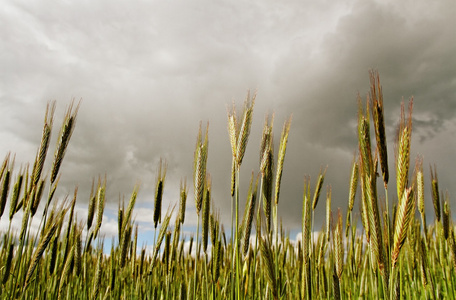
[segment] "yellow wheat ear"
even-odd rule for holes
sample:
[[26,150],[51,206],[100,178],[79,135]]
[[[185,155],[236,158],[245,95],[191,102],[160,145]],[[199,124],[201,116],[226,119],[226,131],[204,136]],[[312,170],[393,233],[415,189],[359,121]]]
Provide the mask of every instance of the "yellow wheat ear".
[[409,188],[404,191],[403,196],[400,201],[398,205],[396,216],[396,220],[394,228],[393,246],[391,255],[392,263],[393,268],[394,268],[398,259],[400,251],[407,235],[409,225],[412,218],[415,206],[415,199],[412,188]]
[[397,193],[398,199],[401,199],[405,189],[408,184],[408,176],[410,164],[410,151],[412,128],[412,119],[413,97],[409,104],[409,115],[407,120],[405,120],[404,107],[404,103],[402,103],[401,110],[401,120],[399,125],[397,150],[396,155],[396,165],[397,187]]
[[[250,99],[250,91],[249,91],[246,98],[244,105],[243,119],[240,127],[237,139],[236,150],[236,162],[239,167],[242,163],[250,133],[253,115],[253,109],[256,96],[256,92]],[[232,133],[232,131],[230,128],[230,137]]]

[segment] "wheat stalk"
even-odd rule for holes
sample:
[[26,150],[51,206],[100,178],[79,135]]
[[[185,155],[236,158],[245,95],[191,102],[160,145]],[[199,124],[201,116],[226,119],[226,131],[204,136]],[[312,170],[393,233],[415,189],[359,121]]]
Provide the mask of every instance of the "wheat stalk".
[[186,178],[183,182],[181,179],[180,188],[180,196],[179,209],[178,218],[180,223],[183,224],[185,219],[185,213],[187,194],[188,194]]

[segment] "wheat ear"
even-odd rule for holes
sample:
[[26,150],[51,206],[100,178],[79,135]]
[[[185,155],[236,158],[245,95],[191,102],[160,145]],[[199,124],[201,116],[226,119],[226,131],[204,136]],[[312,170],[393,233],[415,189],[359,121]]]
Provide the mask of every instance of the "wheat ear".
[[404,192],[402,197],[398,205],[396,216],[396,219],[394,227],[394,231],[393,246],[391,255],[392,263],[393,268],[394,268],[398,259],[400,251],[407,235],[409,224],[412,218],[415,206],[415,200],[412,188],[407,188]]
[[383,99],[382,88],[380,84],[380,79],[379,75],[377,71],[369,71],[370,79],[370,94],[372,101],[372,113],[374,122],[375,133],[377,145],[377,149],[379,154],[380,162],[385,188],[386,188],[388,184],[389,174],[388,169],[387,146],[385,130]]

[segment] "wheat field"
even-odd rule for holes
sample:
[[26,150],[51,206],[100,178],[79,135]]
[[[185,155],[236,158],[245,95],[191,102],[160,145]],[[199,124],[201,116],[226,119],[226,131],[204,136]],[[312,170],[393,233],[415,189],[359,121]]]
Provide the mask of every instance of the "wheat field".
[[[105,237],[100,234],[105,204],[106,177],[93,182],[86,218],[79,220],[74,212],[76,202],[80,202],[77,189],[65,199],[54,197],[58,186],[63,162],[76,123],[79,106],[71,103],[64,118],[53,155],[48,153],[56,103],[50,101],[46,110],[41,140],[34,163],[15,169],[14,156],[8,152],[0,166],[0,218],[9,219],[9,226],[0,231],[0,299],[366,299],[456,299],[456,250],[455,229],[451,216],[449,196],[439,190],[437,168],[430,166],[431,180],[425,183],[423,173],[423,158],[411,158],[412,113],[413,99],[402,106],[394,159],[387,156],[387,141],[385,130],[383,98],[379,75],[376,71],[370,71],[370,91],[365,102],[358,96],[358,129],[352,133],[359,138],[351,170],[347,170],[347,207],[331,208],[331,188],[324,189],[326,169],[321,171],[312,182],[309,176],[304,180],[302,201],[302,240],[291,241],[280,223],[278,207],[283,169],[292,117],[288,118],[283,125],[278,149],[274,149],[273,131],[274,117],[268,115],[264,121],[257,174],[253,174],[248,182],[239,182],[239,174],[249,139],[256,96],[247,94],[242,113],[239,117],[234,106],[228,113],[227,124],[232,153],[231,184],[231,225],[221,224],[219,214],[211,199],[212,181],[206,164],[209,151],[208,125],[199,127],[194,155],[192,180],[181,180],[179,198],[169,210],[162,212],[167,167],[166,162],[160,160],[156,183],[153,221],[156,232],[152,252],[138,246],[138,226],[133,217],[139,187],[135,186],[128,201],[118,202],[118,236],[114,237],[109,254],[104,252]],[[184,235],[186,202],[195,200],[198,219],[196,232],[189,237]],[[326,205],[326,221],[323,228],[314,228],[314,213],[317,205]],[[240,207],[239,186],[250,186],[245,207]],[[22,213],[21,230],[14,230],[10,224],[18,211]],[[425,201],[432,201],[435,215],[426,220]],[[49,174],[43,173],[43,166],[49,156],[53,161]],[[39,220],[38,232],[31,230],[32,220]],[[388,193],[391,184],[395,184],[397,195]],[[424,193],[425,184],[432,192],[428,199]],[[225,226],[231,226],[232,236],[225,235]],[[378,197],[377,188],[384,189],[385,197]],[[184,243],[190,238],[190,251],[184,249]],[[395,170],[388,170],[389,162],[393,162]],[[354,213],[355,208],[360,206],[360,213]]]

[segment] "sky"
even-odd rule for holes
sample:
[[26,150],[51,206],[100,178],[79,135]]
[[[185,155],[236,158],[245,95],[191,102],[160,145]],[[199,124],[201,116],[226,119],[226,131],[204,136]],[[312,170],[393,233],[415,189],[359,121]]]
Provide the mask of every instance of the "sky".
[[[227,229],[230,218],[230,190],[231,152],[227,127],[227,111],[234,102],[240,115],[247,92],[256,93],[252,130],[241,171],[241,208],[245,200],[251,172],[257,174],[261,133],[265,115],[274,113],[274,130],[276,149],[283,123],[292,114],[292,120],[283,172],[279,213],[285,227],[292,230],[300,228],[304,177],[310,176],[313,189],[320,170],[327,168],[323,192],[331,184],[333,212],[340,206],[345,212],[347,206],[350,166],[357,149],[357,94],[365,101],[369,88],[369,69],[378,70],[383,89],[390,172],[390,199],[394,202],[394,144],[401,104],[414,96],[412,146],[412,166],[418,154],[423,155],[427,216],[433,218],[428,166],[436,164],[441,191],[447,191],[455,211],[456,186],[454,181],[456,138],[456,36],[455,1],[383,1],[365,0],[329,1],[206,1],[5,1],[0,8],[0,104],[2,115],[0,122],[0,155],[15,153],[16,167],[32,163],[39,145],[46,104],[51,100],[57,101],[53,135],[47,161],[51,161],[57,136],[65,111],[72,100],[81,101],[75,130],[62,166],[62,176],[58,191],[61,200],[78,186],[77,214],[79,219],[85,218],[92,179],[107,176],[107,204],[102,228],[108,238],[117,234],[117,208],[119,197],[128,200],[135,184],[140,184],[134,219],[140,223],[140,233],[149,234],[153,231],[153,202],[158,163],[163,158],[167,163],[163,211],[178,202],[180,181],[186,178],[189,190],[185,225],[189,228],[196,225],[196,217],[192,181],[193,154],[200,121],[209,124],[208,171],[212,176],[213,201]],[[324,225],[324,204],[316,208],[315,227]],[[0,222],[0,228],[8,226],[4,217]],[[355,204],[355,211],[359,212],[359,198]]]

